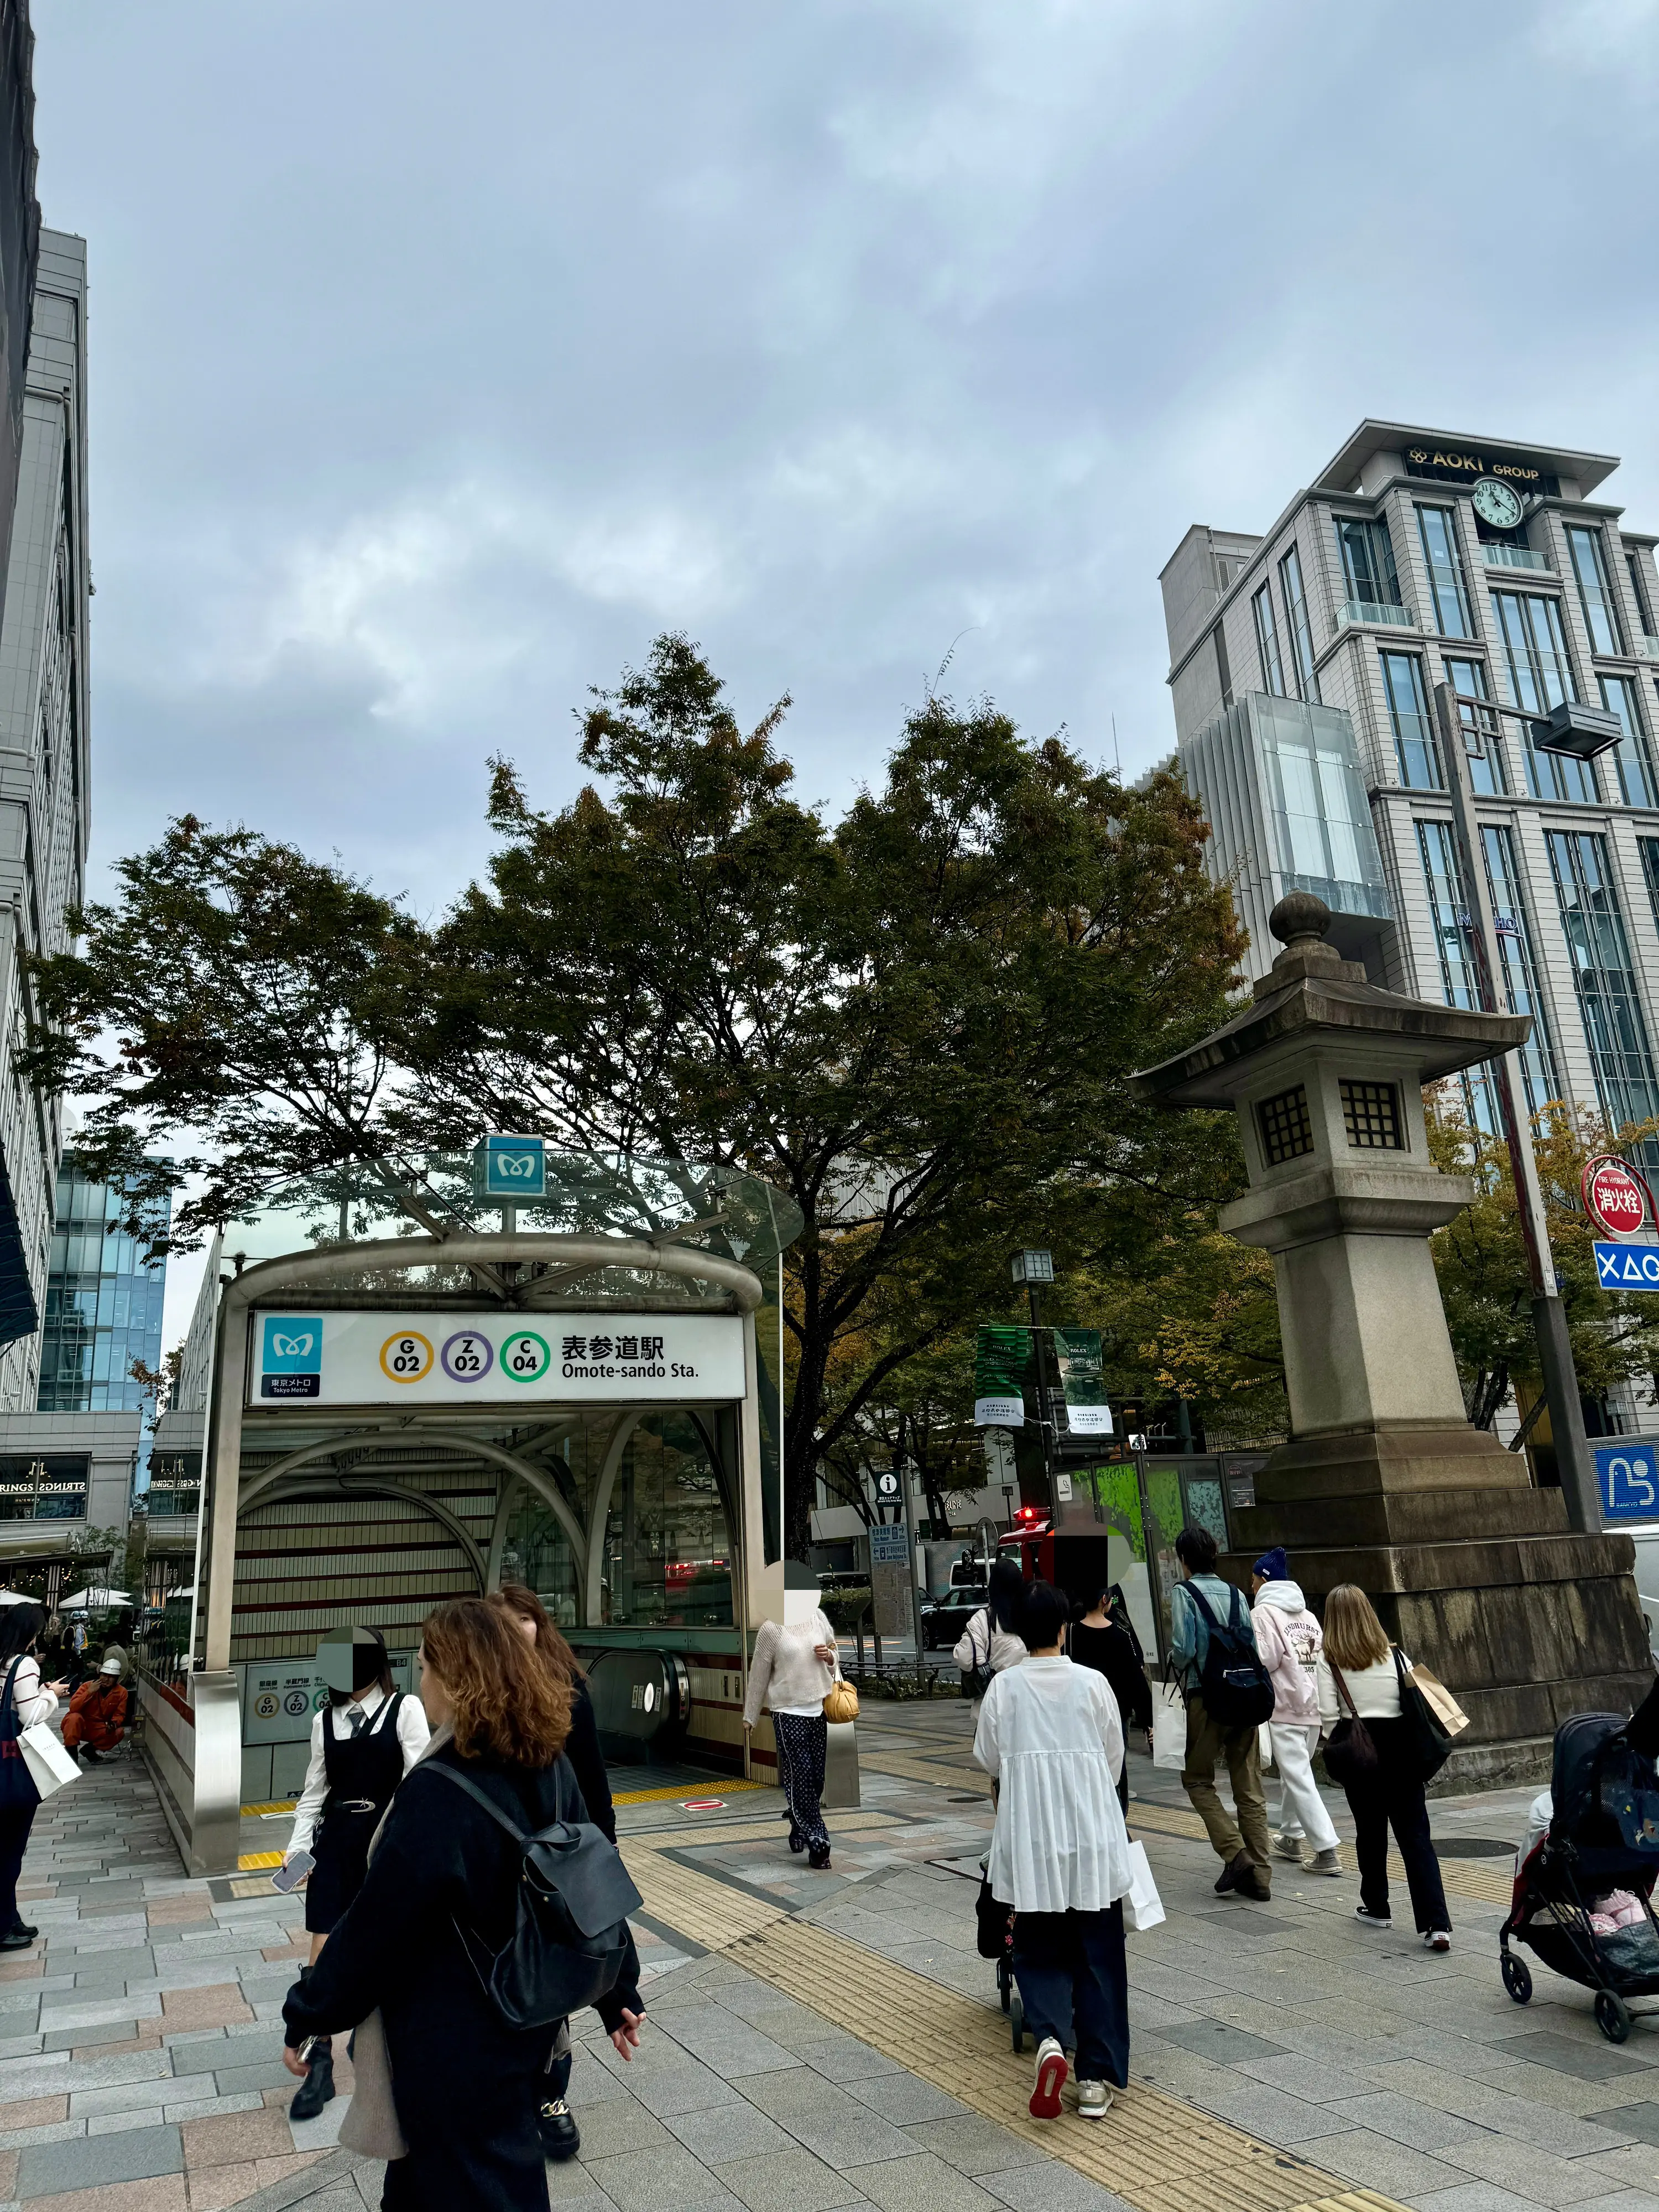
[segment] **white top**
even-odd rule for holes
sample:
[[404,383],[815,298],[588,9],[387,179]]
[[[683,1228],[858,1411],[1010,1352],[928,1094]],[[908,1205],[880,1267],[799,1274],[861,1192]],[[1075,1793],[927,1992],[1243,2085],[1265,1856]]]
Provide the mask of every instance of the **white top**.
[[[15,1685],[15,1694],[20,1729],[53,1720],[60,1707],[56,1695],[43,1687],[38,1660],[31,1654],[23,1657],[18,1665]],[[9,1670],[10,1662],[0,1667],[0,1686]]]
[[[1023,1662],[1028,1656],[1027,1647],[1019,1637],[998,1626],[988,1603],[975,1613],[952,1651],[953,1659],[964,1674],[974,1668],[996,1674]],[[980,1710],[979,1700],[975,1703],[975,1717]]]
[[1132,1887],[1127,1833],[1114,1784],[1123,1765],[1123,1742],[1117,1703],[1103,1674],[1062,1656],[1031,1657],[996,1674],[982,1701],[974,1742],[975,1759],[1000,1784],[988,1871],[994,1896],[1023,1912],[1105,1910]]
[[[1394,1654],[1392,1649],[1386,1660],[1358,1671],[1342,1670],[1344,1683],[1359,1718],[1399,1718],[1401,1711]],[[1322,1653],[1316,1662],[1319,1716],[1322,1734],[1329,1735],[1340,1719],[1349,1717],[1349,1704],[1339,1698],[1328,1658]],[[1403,1659],[1407,1674],[1413,1670],[1409,1657]]]
[[[386,1702],[386,1694],[377,1684],[362,1698],[321,1709],[313,1718],[310,1759],[302,1792],[296,1804],[295,1822],[286,1856],[309,1850],[328,1792],[323,1733],[325,1721],[331,1718],[333,1735],[337,1741],[348,1741],[352,1734],[348,1717],[356,1703],[370,1721]],[[405,1694],[397,1713],[396,1728],[403,1757],[404,1773],[407,1773],[426,1747],[431,1732],[419,1698]]]
[[836,1645],[836,1634],[822,1608],[815,1608],[805,1620],[787,1624],[765,1621],[757,1633],[750,1668],[744,1714],[744,1723],[752,1727],[758,1720],[763,1703],[772,1713],[805,1717],[821,1717],[823,1702],[837,1676],[837,1668],[817,1660],[814,1650],[817,1644]]

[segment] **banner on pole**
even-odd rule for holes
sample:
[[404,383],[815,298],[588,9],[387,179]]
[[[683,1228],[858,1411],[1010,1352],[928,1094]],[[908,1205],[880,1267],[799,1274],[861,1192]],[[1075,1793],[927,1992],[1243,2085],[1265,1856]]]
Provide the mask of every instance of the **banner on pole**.
[[1057,1328],[1051,1331],[1069,1432],[1082,1437],[1111,1436],[1113,1421],[1105,1395],[1101,1332],[1089,1329]]
[[978,1328],[976,1341],[975,1422],[976,1427],[1020,1428],[1024,1423],[1023,1382],[1030,1354],[1030,1330],[1021,1327],[982,1323]]

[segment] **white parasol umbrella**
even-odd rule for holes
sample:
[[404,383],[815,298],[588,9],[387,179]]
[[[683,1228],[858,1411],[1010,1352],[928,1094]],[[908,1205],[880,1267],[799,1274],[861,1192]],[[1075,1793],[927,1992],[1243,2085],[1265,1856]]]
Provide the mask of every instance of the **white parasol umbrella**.
[[107,1610],[132,1605],[133,1601],[129,1595],[115,1590],[100,1588],[90,1588],[58,1599],[58,1609],[61,1612],[78,1610]]
[[41,1601],[12,1590],[9,1589],[0,1589],[0,1606],[10,1606],[24,1604],[40,1604]]

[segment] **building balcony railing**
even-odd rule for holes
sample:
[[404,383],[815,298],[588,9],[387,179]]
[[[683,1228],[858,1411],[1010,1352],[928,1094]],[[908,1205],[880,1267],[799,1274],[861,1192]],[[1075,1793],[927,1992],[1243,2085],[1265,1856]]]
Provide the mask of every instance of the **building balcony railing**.
[[1480,549],[1485,566],[1550,572],[1551,563],[1547,556],[1528,548],[1502,543],[1486,543]]
[[1351,599],[1344,603],[1341,620],[1347,624],[1381,624],[1407,628],[1416,628],[1416,617],[1412,610],[1402,605]]

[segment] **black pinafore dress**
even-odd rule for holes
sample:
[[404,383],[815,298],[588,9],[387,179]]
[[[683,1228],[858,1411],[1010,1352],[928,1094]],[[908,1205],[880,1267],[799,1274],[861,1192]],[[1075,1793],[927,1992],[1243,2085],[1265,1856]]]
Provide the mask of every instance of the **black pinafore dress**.
[[335,1735],[332,1711],[323,1714],[322,1737],[328,1791],[312,1848],[316,1863],[307,1881],[305,1926],[313,1934],[331,1934],[360,1891],[367,1869],[369,1844],[405,1770],[396,1718],[404,1693],[394,1691],[355,1737]]

